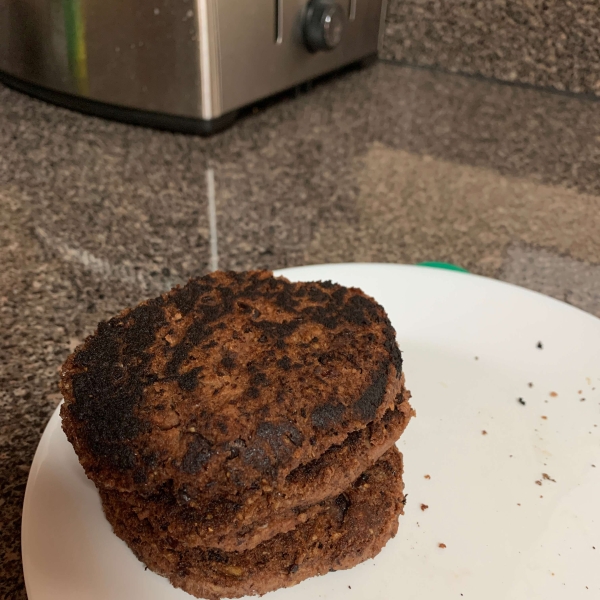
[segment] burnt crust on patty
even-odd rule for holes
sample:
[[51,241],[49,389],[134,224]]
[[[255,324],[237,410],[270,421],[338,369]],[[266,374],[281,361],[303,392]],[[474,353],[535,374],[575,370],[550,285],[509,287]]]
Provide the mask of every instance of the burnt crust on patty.
[[277,535],[246,552],[225,552],[213,549],[185,547],[170,539],[157,536],[149,521],[138,519],[127,506],[104,506],[105,512],[115,532],[150,569],[168,578],[172,584],[197,597],[213,600],[263,594],[281,587],[290,587],[310,577],[348,568],[377,555],[390,538],[395,536],[398,526],[398,517],[403,511],[402,455],[395,447],[390,450],[343,493],[327,503],[326,509],[292,531]]
[[281,486],[271,488],[243,491],[236,500],[219,497],[200,496],[192,499],[185,489],[174,490],[172,484],[166,484],[157,492],[148,496],[111,490],[99,489],[104,504],[127,504],[140,520],[148,520],[159,536],[174,538],[187,547],[201,546],[217,548],[225,551],[248,550],[275,535],[289,531],[323,510],[323,502],[341,493],[392,446],[404,430],[413,414],[409,403],[410,393],[404,388],[393,409],[389,409],[382,418],[349,435],[341,445],[329,448],[321,457],[292,471]]
[[151,492],[167,482],[199,492],[235,495],[244,488],[280,483],[297,467],[315,460],[331,446],[343,443],[349,434],[382,417],[400,391],[402,361],[394,331],[383,308],[360,290],[326,282],[292,283],[262,270],[241,273],[221,272],[190,280],[186,285],[127,310],[105,322],[67,360],[62,369],[61,388],[65,401],[61,411],[63,427],[89,477],[98,485],[119,490]]

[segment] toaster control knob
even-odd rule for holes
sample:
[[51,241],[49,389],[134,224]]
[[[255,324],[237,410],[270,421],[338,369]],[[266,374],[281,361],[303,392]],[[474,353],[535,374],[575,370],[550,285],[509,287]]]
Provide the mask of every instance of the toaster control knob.
[[331,0],[310,0],[307,6],[304,27],[304,34],[305,42],[310,51],[315,52],[322,50],[326,51],[332,50],[340,43],[344,27],[345,15],[343,8],[337,3]]

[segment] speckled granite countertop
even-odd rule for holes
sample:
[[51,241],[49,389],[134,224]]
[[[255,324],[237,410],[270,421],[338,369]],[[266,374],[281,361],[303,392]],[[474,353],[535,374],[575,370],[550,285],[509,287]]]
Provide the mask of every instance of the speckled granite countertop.
[[212,139],[194,138],[111,123],[62,110],[0,87],[0,463],[0,597],[15,600],[25,598],[20,557],[20,513],[29,466],[44,425],[59,401],[56,372],[68,353],[99,321],[123,307],[209,269],[209,229],[207,213],[206,169],[215,169],[220,268],[281,267],[311,263],[349,261],[416,262],[427,260],[452,261],[480,274],[496,277],[548,293],[600,316],[600,104],[593,101],[379,63],[369,70],[349,73],[319,85],[301,97],[285,99],[246,118],[230,130]]

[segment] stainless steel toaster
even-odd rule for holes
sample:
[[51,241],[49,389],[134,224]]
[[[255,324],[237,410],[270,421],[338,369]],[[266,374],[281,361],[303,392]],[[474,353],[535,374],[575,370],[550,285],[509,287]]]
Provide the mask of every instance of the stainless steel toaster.
[[376,55],[385,12],[385,0],[0,0],[0,80],[29,94],[81,111],[119,120],[164,128],[206,134],[217,130],[232,122],[239,108],[344,66]]

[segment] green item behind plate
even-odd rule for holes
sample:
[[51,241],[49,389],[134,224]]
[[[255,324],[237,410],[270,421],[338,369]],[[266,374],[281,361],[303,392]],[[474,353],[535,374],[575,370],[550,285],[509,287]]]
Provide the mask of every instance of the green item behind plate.
[[433,261],[434,262],[424,262],[418,263],[418,266],[423,266],[444,269],[451,270],[461,272],[468,273],[469,271],[459,266],[453,264],[441,262],[437,262]]

